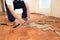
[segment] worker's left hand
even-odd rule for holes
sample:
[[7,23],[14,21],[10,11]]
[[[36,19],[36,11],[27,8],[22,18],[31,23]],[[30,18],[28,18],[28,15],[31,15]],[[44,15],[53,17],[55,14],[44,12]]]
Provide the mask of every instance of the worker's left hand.
[[27,23],[29,24],[31,22],[30,18],[27,18]]

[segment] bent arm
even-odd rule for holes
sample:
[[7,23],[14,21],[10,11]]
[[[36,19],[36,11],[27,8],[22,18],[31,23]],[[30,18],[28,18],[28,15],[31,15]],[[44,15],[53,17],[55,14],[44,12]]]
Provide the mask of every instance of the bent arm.
[[8,5],[8,9],[9,9],[11,13],[16,19],[21,20],[20,16],[18,14],[17,16],[17,12],[16,14],[14,10],[11,6],[12,5]]

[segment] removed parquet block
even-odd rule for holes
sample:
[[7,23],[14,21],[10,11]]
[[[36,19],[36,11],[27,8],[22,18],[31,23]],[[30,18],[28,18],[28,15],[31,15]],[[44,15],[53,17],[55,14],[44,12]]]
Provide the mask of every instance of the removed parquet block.
[[56,34],[56,35],[60,37],[60,31],[56,31],[58,30],[54,31]]

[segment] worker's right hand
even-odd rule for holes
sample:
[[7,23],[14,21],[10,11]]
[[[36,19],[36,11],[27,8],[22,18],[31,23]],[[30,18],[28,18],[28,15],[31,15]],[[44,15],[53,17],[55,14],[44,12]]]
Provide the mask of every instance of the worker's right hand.
[[19,23],[21,24],[19,25],[22,25],[26,23],[23,19],[20,19]]

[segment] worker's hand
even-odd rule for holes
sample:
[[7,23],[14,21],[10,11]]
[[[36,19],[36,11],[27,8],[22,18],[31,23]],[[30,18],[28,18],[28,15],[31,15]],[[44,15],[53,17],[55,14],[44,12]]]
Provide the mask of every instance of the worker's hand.
[[30,18],[27,18],[27,23],[29,24],[31,22]]
[[20,25],[22,25],[26,23],[23,19],[20,19]]

